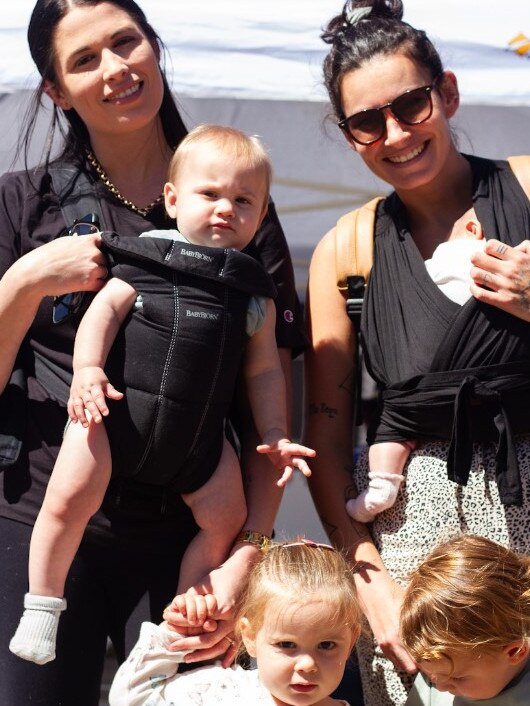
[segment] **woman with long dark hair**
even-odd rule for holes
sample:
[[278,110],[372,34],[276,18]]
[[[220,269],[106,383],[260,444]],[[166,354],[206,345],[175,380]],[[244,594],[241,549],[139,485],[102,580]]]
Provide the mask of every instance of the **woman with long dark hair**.
[[[437,51],[425,33],[402,21],[403,8],[401,0],[362,0],[349,2],[328,24],[323,36],[330,48],[324,63],[324,77],[339,129],[370,170],[394,189],[377,207],[374,231],[364,235],[374,239],[373,263],[364,300],[360,330],[365,360],[379,387],[381,403],[369,435],[371,443],[416,440],[395,504],[366,525],[350,520],[344,505],[369,485],[367,453],[353,468],[352,432],[355,402],[357,335],[346,312],[345,300],[337,286],[336,229],[332,229],[317,246],[310,267],[308,304],[311,344],[306,357],[306,442],[319,452],[312,466],[311,490],[322,520],[333,542],[347,550],[355,563],[358,592],[374,636],[362,636],[358,650],[366,706],[403,705],[416,665],[398,639],[399,611],[407,576],[448,531],[471,531],[530,554],[528,515],[530,500],[530,418],[526,412],[530,378],[530,310],[527,291],[530,284],[530,203],[508,163],[460,154],[449,123],[460,105],[457,78],[444,69]],[[445,276],[450,277],[464,252],[465,238],[484,238],[483,248],[468,258],[469,284],[462,304],[442,291],[443,277],[430,276],[426,261],[446,250]]]
[[[0,680],[3,705],[33,704],[45,706],[97,706],[108,636],[120,661],[126,654],[126,624],[142,597],[148,595],[152,618],[157,621],[176,590],[181,555],[197,529],[189,510],[174,492],[130,480],[113,479],[100,512],[93,517],[76,558],[65,593],[69,616],[61,623],[56,661],[40,667],[11,656],[7,648],[27,586],[27,548],[31,532],[62,437],[75,331],[83,311],[83,298],[71,292],[96,292],[108,275],[97,229],[88,224],[82,237],[61,237],[75,219],[96,211],[102,228],[133,237],[146,230],[171,228],[161,198],[172,152],[187,132],[160,64],[162,44],[140,7],[131,0],[38,0],[27,31],[30,49],[41,78],[20,144],[26,155],[44,93],[53,101],[49,145],[55,132],[63,132],[63,148],[59,158],[46,153],[41,166],[4,175],[0,181],[0,389],[5,389],[1,402],[9,404],[8,422],[19,417],[22,426],[4,435],[10,452],[23,440],[18,456],[5,468],[0,506],[2,582],[0,594],[3,610],[0,651]],[[222,566],[211,574],[210,585],[196,588],[222,594],[224,606],[214,633],[193,638],[193,644],[203,648],[196,660],[224,654],[231,643],[231,610],[250,566],[269,537],[280,498],[266,463],[255,452],[255,431],[242,425],[240,432],[248,512],[243,534]],[[289,380],[291,350],[302,348],[304,339],[286,242],[272,207],[250,250],[272,273],[280,293],[276,307],[295,316],[278,316],[277,341],[286,375]],[[131,625],[131,640],[136,638],[137,624]]]

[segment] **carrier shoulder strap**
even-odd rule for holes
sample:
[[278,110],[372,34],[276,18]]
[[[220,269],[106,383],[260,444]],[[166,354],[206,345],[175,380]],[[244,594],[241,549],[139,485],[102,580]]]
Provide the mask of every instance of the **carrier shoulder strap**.
[[[27,381],[20,351],[6,387],[0,395],[0,471],[13,466],[18,460],[23,444],[26,428],[27,406]],[[77,219],[80,219],[92,212],[100,217],[100,225],[103,229],[101,209],[93,186],[86,174],[70,163],[58,163],[50,164],[48,170],[52,180],[53,188],[59,199],[66,229]],[[61,378],[62,371],[55,367],[35,351],[35,374],[55,396],[67,402],[70,382]]]
[[[358,342],[357,333],[359,329],[366,282],[372,266],[375,223],[375,218],[378,205],[383,197],[376,197],[361,207],[346,214],[337,221],[335,232],[336,273],[338,289],[346,294],[346,309],[348,316],[354,325],[359,359],[362,355]],[[361,397],[362,381],[362,366],[357,364],[355,389],[356,403],[355,425],[360,425],[363,421]]]
[[336,245],[336,265],[337,285],[341,291],[348,291],[348,276],[355,275],[362,277],[366,280],[370,272],[373,258],[373,246],[376,208],[383,197],[376,197],[361,207],[346,214],[337,221],[335,233]]
[[101,230],[107,230],[99,201],[96,195],[94,186],[84,171],[74,164],[65,162],[58,162],[49,165],[48,170],[52,179],[53,189],[59,198],[62,214],[67,228],[71,226],[74,221],[82,218],[89,213],[94,213],[98,216]]
[[[348,291],[348,277],[354,275],[362,277],[366,280],[370,272],[373,258],[373,238],[377,206],[382,197],[377,197],[360,207],[347,213],[337,221],[335,233],[336,249],[336,268],[337,286],[342,291]],[[530,200],[530,155],[518,155],[507,158],[511,169],[526,194]]]
[[527,196],[530,200],[530,155],[519,155],[517,156],[512,156],[508,158],[508,162],[512,171],[516,177]]
[[217,248],[189,243],[173,239],[157,237],[146,237],[132,238],[107,231],[102,233],[103,250],[109,258],[110,269],[124,262],[134,266],[147,267],[166,268],[182,274],[214,281],[231,288],[252,295],[275,298],[277,293],[272,278],[259,261],[247,254],[232,248]]
[[[55,162],[48,167],[54,190],[59,199],[61,210],[66,228],[70,227],[74,222],[91,213],[98,215],[101,230],[106,230],[99,201],[93,184],[85,173],[76,165],[66,162]],[[35,376],[46,388],[50,392],[65,404],[68,398],[71,381],[71,374],[67,373],[40,354],[36,350],[34,354],[35,366]]]

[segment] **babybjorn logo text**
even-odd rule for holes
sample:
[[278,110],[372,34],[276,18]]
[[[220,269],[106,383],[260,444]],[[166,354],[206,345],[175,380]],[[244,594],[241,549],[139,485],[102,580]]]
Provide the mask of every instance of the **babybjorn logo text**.
[[198,318],[212,320],[218,320],[219,314],[201,311],[194,311],[187,308],[186,313],[186,317]]
[[197,251],[182,249],[180,254],[191,257],[208,262],[212,262],[214,258],[210,256]]

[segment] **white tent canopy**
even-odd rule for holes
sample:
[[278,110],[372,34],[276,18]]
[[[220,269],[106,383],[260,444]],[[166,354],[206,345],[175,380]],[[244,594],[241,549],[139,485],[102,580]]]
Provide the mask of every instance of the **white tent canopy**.
[[[174,68],[173,85],[177,92],[198,97],[220,97],[309,101],[326,100],[321,84],[320,69],[325,47],[319,37],[321,28],[342,6],[334,0],[270,0],[266,3],[235,0],[204,0],[194,3],[189,0],[144,0],[143,7],[169,48]],[[424,28],[437,45],[447,66],[459,74],[464,103],[530,105],[530,63],[506,48],[509,40],[520,33],[530,34],[530,8],[527,0],[508,0],[500,5],[492,0],[405,0],[405,19],[415,26]],[[36,77],[26,45],[26,29],[34,0],[20,0],[1,21],[2,59],[0,63],[0,92],[16,90],[36,84]]]
[[[189,125],[208,120],[232,124],[261,135],[271,151],[275,169],[274,193],[290,243],[300,252],[310,250],[341,213],[387,187],[372,176],[348,149],[333,122],[325,122],[327,99],[322,85],[321,64],[327,48],[320,38],[321,29],[343,6],[334,0],[270,0],[266,3],[237,0],[140,0],[145,10],[169,49],[168,73]],[[513,153],[530,152],[530,59],[508,49],[508,42],[519,33],[530,35],[530,13],[528,0],[507,0],[501,5],[490,0],[405,0],[405,20],[426,30],[440,50],[445,65],[457,73],[463,102],[454,122],[461,150],[501,158]],[[19,0],[1,20],[0,105],[3,129],[0,134],[0,169],[9,166],[19,124],[11,116],[20,114],[26,90],[35,86],[38,80],[26,44],[26,29],[34,0]]]

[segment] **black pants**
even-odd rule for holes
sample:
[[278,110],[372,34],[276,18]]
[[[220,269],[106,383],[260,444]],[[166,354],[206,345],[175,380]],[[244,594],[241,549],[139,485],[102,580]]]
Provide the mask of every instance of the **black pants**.
[[128,621],[143,596],[148,595],[151,615],[150,619],[159,623],[163,609],[175,594],[181,556],[191,536],[175,536],[171,547],[129,547],[125,549],[84,541],[69,574],[65,594],[68,604],[67,610],[61,614],[57,645],[57,659],[45,665],[39,666],[12,655],[7,648],[23,609],[23,597],[28,588],[27,566],[29,544],[32,528],[24,524],[0,518],[0,705],[5,706],[98,706],[108,635],[112,640],[118,660],[122,661],[138,638],[139,621]]

